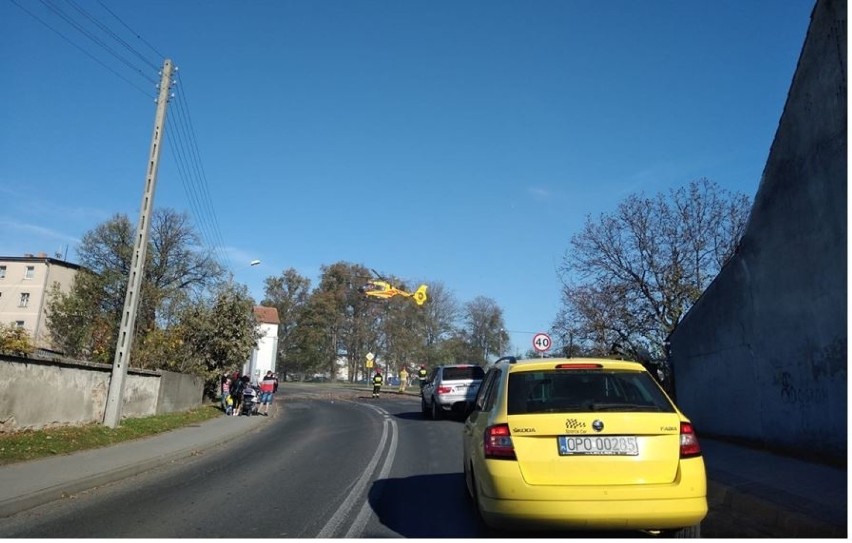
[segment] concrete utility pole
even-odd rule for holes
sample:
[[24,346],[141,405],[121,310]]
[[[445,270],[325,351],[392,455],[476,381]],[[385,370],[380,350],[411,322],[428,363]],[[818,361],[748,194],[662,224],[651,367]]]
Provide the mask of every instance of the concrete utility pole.
[[146,257],[151,218],[161,146],[161,141],[163,136],[173,68],[171,61],[166,59],[163,66],[148,166],[133,254],[117,343],[104,418],[104,425],[114,429],[120,423],[125,379],[129,365],[133,339],[133,335]]

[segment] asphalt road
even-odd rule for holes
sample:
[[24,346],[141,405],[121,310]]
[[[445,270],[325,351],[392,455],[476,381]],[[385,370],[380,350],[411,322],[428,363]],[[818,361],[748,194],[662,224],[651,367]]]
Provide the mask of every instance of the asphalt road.
[[[186,459],[7,518],[0,522],[0,537],[53,538],[197,538],[208,537],[253,538],[419,538],[521,536],[567,536],[563,534],[492,533],[479,523],[465,491],[461,465],[461,420],[424,420],[418,397],[387,394],[376,400],[363,391],[323,389],[291,386],[285,407],[263,422],[259,431]],[[570,534],[574,536],[643,537],[647,534]],[[711,522],[730,522],[716,515]]]

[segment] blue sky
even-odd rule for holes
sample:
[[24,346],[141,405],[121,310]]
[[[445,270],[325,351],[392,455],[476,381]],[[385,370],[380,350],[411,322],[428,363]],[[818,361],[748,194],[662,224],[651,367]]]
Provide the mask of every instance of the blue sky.
[[[528,351],[533,333],[548,330],[560,306],[559,264],[587,217],[610,212],[630,193],[654,195],[706,176],[732,191],[755,195],[806,34],[814,0],[626,1],[521,1],[191,0],[171,1],[57,0],[52,4],[125,60],[120,60],[36,0],[0,1],[0,102],[0,256],[64,252],[72,263],[81,235],[120,212],[137,222],[154,120],[157,70],[166,56],[179,68],[179,98],[170,102],[165,139],[175,142],[178,104],[191,121],[207,205],[194,206],[173,149],[164,145],[154,206],[190,212],[224,256],[234,275],[260,300],[265,279],[292,267],[316,282],[320,266],[342,261],[361,264],[410,283],[441,282],[462,304],[484,295],[500,304],[515,351]],[[141,55],[129,53],[112,34]]]

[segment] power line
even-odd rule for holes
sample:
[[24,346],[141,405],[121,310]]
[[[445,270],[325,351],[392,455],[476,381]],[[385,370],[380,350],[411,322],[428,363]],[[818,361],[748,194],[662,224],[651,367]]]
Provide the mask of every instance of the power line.
[[[211,203],[211,200],[208,188],[209,186],[197,142],[196,132],[195,132],[187,101],[186,94],[183,90],[185,86],[182,79],[178,73],[177,81],[178,85],[178,91],[179,102],[184,106],[180,109],[186,112],[186,116],[187,124],[193,145],[194,152],[193,156],[196,157],[198,169],[201,175],[201,187],[203,194],[204,200],[207,204],[214,229],[214,233],[219,244],[219,246],[224,248],[224,241],[220,231],[216,217],[215,210]],[[224,259],[228,261],[227,254]],[[229,261],[228,268],[231,268]]]
[[[224,250],[224,243],[211,201],[208,185],[189,109],[182,79],[178,77],[176,82],[177,86],[174,129],[169,130],[168,122],[166,129],[174,136],[168,140],[190,207],[193,211],[203,241],[217,255],[217,259],[230,271],[232,267]],[[157,80],[149,76],[133,61],[120,54],[113,47],[55,4],[52,0],[40,0],[41,4],[52,13],[133,72],[156,85]],[[104,23],[73,0],[65,0],[74,10],[112,40],[128,51],[137,59],[155,71],[160,68]],[[36,14],[26,8],[16,0],[9,0],[15,5],[112,73],[149,97],[151,91],[145,91]],[[145,40],[102,2],[98,0],[99,4],[128,31],[160,57],[165,57],[155,47]]]
[[138,34],[125,23],[113,12],[105,5],[99,0],[98,3],[109,13],[117,20],[138,39],[146,45],[161,58],[165,58],[165,55],[161,53],[148,42]]
[[8,0],[33,18],[67,42],[110,72],[150,98],[154,98],[154,95],[138,86],[93,55],[85,49],[76,43],[35,14],[20,4],[15,0]]
[[145,57],[137,50],[124,40],[108,27],[99,21],[72,0],[65,0],[70,4],[80,13],[122,45],[129,51],[149,66],[153,71],[157,71],[159,67]]
[[82,34],[122,63],[129,68],[148,80],[153,84],[157,84],[156,80],[149,76],[146,76],[144,72],[110,47],[99,38],[93,34],[72,18],[48,0],[40,0],[42,4],[68,23]]

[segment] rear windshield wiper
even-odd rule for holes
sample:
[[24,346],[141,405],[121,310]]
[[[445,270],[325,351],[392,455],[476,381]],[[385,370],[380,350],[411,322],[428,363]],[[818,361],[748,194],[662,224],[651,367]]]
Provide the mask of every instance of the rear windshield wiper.
[[590,411],[612,411],[649,412],[660,412],[659,406],[644,404],[616,403],[592,403],[588,405]]

